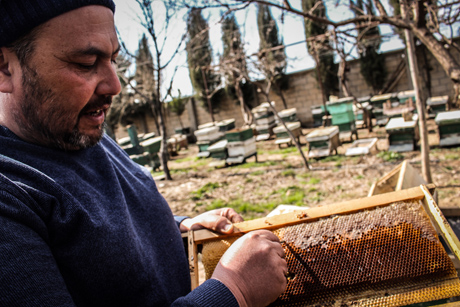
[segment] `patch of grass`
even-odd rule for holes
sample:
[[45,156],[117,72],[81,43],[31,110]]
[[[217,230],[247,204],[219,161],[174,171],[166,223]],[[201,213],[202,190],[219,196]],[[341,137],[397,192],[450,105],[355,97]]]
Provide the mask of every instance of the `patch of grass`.
[[311,178],[308,182],[308,184],[314,185],[320,183],[321,180],[318,178],[312,177],[314,178]]
[[155,177],[164,175],[164,171],[157,171],[151,170],[152,177]]
[[301,188],[297,186],[290,186],[286,188],[282,188],[278,190],[273,192],[272,195],[275,194],[280,195],[280,203],[278,204],[289,204],[293,205],[302,206],[305,204],[304,199],[306,195],[304,189]]
[[298,176],[296,177],[303,178],[309,178],[313,175],[312,174],[311,172],[304,172],[296,175]]
[[190,193],[192,194],[191,198],[193,200],[199,200],[203,198],[206,194],[216,189],[217,188],[221,187],[220,183],[216,182],[209,182],[199,189]]
[[176,159],[171,162],[175,162],[180,163],[182,162],[197,161],[199,158],[195,156],[188,156],[188,157]]
[[293,147],[289,147],[275,150],[267,150],[267,153],[270,154],[289,154],[298,152],[297,148],[295,146],[291,146]]
[[190,170],[190,168],[179,168],[175,169],[170,169],[171,174],[178,174],[183,173],[187,174]]
[[261,170],[256,170],[258,171],[251,172],[250,175],[255,176],[257,176],[265,174],[265,171]]
[[234,166],[237,168],[244,168],[242,169],[250,168],[263,167],[276,165],[278,164],[274,161],[266,161],[262,162],[249,162],[241,164]]
[[332,155],[319,159],[313,159],[317,162],[332,162],[341,163],[347,160],[348,158],[349,157],[338,155]]
[[291,169],[287,169],[289,170],[286,170],[282,172],[281,173],[282,176],[287,177],[295,177],[296,175],[295,171]]
[[358,175],[356,176],[355,177],[356,180],[358,180],[366,178],[362,175]]
[[401,160],[405,157],[403,155],[397,152],[389,151],[382,151],[377,154],[377,157],[381,158],[385,161],[390,162],[394,162],[400,160]]
[[245,183],[252,183],[253,181],[253,179],[251,178],[246,178],[245,181]]
[[460,158],[460,154],[452,153],[447,153],[449,154],[445,154],[444,159],[447,160],[459,160]]

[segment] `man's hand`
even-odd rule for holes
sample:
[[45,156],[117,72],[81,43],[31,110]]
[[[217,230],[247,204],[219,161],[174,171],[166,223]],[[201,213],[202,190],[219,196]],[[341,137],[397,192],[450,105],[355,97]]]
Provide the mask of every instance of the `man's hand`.
[[181,232],[185,232],[190,230],[194,230],[206,228],[223,234],[228,234],[233,232],[233,223],[242,222],[243,218],[233,209],[229,208],[223,208],[206,212],[193,218],[183,220],[180,225]]
[[249,233],[240,238],[232,244],[222,257],[213,274],[212,278],[219,280],[229,288],[236,298],[240,306],[266,306],[277,299],[277,297],[283,293],[286,288],[287,282],[286,278],[287,268],[287,264],[285,260],[285,253],[277,237],[271,232],[267,230],[258,230]]

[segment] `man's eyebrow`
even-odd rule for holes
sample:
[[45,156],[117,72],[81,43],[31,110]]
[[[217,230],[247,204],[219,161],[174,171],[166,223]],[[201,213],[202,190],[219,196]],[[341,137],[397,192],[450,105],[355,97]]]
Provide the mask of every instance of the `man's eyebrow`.
[[118,45],[116,50],[113,53],[109,54],[96,47],[92,46],[82,49],[78,49],[72,52],[72,54],[75,56],[88,55],[94,55],[103,58],[110,58],[115,55],[120,51],[121,47],[122,46]]

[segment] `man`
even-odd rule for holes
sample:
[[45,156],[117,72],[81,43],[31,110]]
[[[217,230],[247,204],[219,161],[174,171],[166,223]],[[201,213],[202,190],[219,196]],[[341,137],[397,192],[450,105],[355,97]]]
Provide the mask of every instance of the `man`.
[[114,66],[119,47],[113,20],[115,6],[111,0],[0,0],[0,306],[264,306],[275,300],[286,286],[285,274],[287,269],[283,250],[276,236],[267,231],[257,231],[241,237],[222,258],[210,280],[191,292],[187,260],[179,230],[185,231],[204,227],[225,233],[233,232],[231,223],[242,220],[233,210],[226,209],[209,212],[195,218],[175,221],[168,205],[158,192],[151,176],[133,162],[103,131],[103,123],[112,98],[121,90]]

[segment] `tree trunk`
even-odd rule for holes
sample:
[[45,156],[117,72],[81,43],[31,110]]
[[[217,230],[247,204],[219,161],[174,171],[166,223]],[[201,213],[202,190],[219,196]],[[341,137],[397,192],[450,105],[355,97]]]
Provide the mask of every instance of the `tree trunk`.
[[275,116],[278,120],[283,125],[290,137],[293,143],[294,143],[300,154],[304,163],[306,170],[310,170],[310,167],[302,149],[299,143],[292,133],[287,127],[284,121],[278,114],[278,113],[275,108],[270,102],[271,101],[269,95],[271,83],[272,82],[268,81],[269,83],[266,90],[265,91],[260,87],[261,90],[268,102],[269,107],[271,108]]
[[[406,40],[408,59],[409,66],[411,78],[413,86],[415,93],[417,112],[419,116],[419,125],[421,144],[421,155],[422,175],[427,183],[431,183],[432,181],[430,166],[429,151],[428,135],[428,131],[426,125],[426,116],[424,104],[421,99],[421,90],[419,84],[419,75],[417,59],[416,60],[415,46],[412,33],[408,28],[404,30]],[[402,15],[405,16],[405,5],[401,2],[401,7]]]
[[241,111],[245,124],[245,125],[249,126],[251,125],[253,120],[251,111],[249,109],[246,105],[244,101],[244,97],[240,84],[239,80],[238,79],[235,85],[236,89],[236,94],[238,98],[240,105]]
[[[283,93],[281,89],[275,84],[274,83],[274,87],[276,91],[276,92],[280,97],[283,103],[284,108],[287,109],[287,103]],[[268,102],[270,102],[269,100]]]
[[166,128],[163,118],[163,114],[161,114],[160,117],[160,126],[162,138],[161,146],[160,151],[161,155],[160,159],[161,163],[165,176],[165,180],[172,180],[172,179],[168,165],[167,160],[168,162],[169,156],[167,145],[167,141]]
[[209,91],[208,89],[206,76],[204,70],[201,68],[200,68],[202,73],[203,81],[204,79],[205,93],[211,119],[214,124],[215,121],[212,106],[212,104],[209,95]]
[[[313,57],[315,61],[316,65],[315,70],[316,68],[317,81],[320,88],[322,98],[322,102],[324,109],[325,115],[326,117],[330,115],[327,109],[326,105],[327,99],[323,82],[322,83],[321,72],[320,63],[319,58],[316,52],[314,52]],[[329,120],[323,120],[323,126],[331,125]]]

